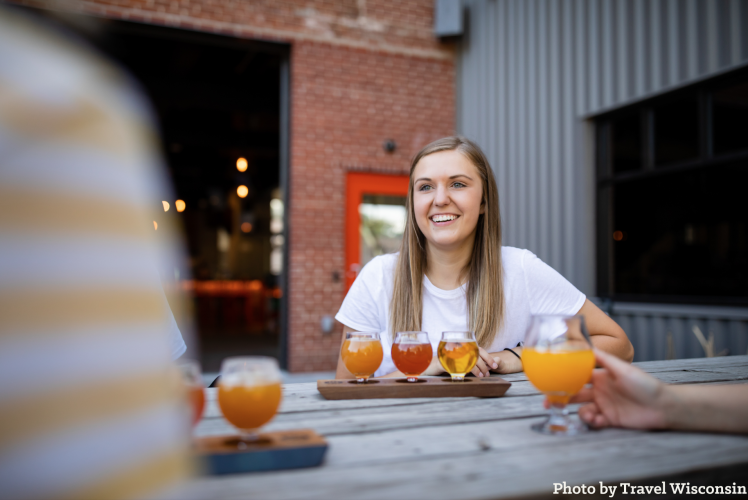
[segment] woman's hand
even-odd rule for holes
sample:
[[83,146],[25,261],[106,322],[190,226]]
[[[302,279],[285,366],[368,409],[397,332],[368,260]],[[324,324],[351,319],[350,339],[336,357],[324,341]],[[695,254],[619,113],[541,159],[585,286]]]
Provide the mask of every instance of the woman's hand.
[[[496,361],[499,367],[490,369],[495,373],[504,374],[514,373],[523,371],[523,366],[520,358],[508,351],[502,351],[490,354]],[[521,356],[522,347],[517,347],[512,349],[517,355]]]
[[491,369],[496,369],[500,366],[499,362],[495,359],[493,354],[489,353],[481,347],[479,347],[479,357],[474,368],[470,372],[477,377],[488,377]]

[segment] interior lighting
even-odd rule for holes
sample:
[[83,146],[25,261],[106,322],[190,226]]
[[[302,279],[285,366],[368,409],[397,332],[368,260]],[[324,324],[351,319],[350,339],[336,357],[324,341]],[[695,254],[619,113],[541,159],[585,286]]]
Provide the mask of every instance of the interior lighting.
[[613,234],[613,239],[616,241],[622,241],[623,239],[623,232],[621,231],[615,231]]
[[154,226],[154,230],[157,230],[158,229],[158,225],[156,221],[153,221]]
[[236,166],[238,171],[240,172],[244,172],[246,171],[248,167],[248,163],[246,159],[242,157],[240,157],[236,162]]
[[184,211],[186,207],[186,204],[183,200],[179,199],[175,201],[175,207],[177,211],[181,213],[182,212]]
[[239,185],[237,189],[237,195],[241,198],[245,198],[248,194],[249,191],[247,186],[245,185]]
[[247,233],[251,232],[252,228],[252,224],[248,222],[243,222],[240,227],[241,227],[242,232]]
[[166,201],[162,201],[163,207],[165,212],[169,212],[168,211],[170,207],[170,204]]

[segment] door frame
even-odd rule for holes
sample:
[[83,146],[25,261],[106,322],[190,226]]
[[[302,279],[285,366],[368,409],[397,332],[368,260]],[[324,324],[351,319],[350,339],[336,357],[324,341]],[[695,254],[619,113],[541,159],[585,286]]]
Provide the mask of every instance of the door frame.
[[360,221],[359,206],[362,202],[364,195],[384,195],[407,196],[409,184],[409,175],[384,174],[359,172],[348,172],[346,182],[345,253],[345,291],[347,292],[358,274],[360,262]]

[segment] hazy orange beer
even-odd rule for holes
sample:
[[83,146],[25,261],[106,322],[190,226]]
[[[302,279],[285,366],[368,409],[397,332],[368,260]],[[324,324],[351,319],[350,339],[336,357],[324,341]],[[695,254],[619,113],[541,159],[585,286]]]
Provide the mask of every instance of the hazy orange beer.
[[280,372],[276,360],[268,357],[250,356],[229,358],[225,359],[222,364],[218,395],[218,402],[225,419],[240,430],[243,440],[253,441],[258,438],[256,431],[273,418],[277,411],[282,397]]
[[193,416],[192,426],[195,426],[200,420],[204,411],[205,401],[204,388],[201,386],[190,386],[188,389],[188,399],[192,408]]
[[279,382],[253,386],[228,386],[221,383],[219,387],[218,396],[219,405],[226,420],[236,427],[242,430],[254,430],[261,427],[272,419],[277,412],[281,399],[281,386]]
[[200,421],[204,410],[205,402],[205,397],[201,371],[199,363],[194,360],[185,359],[178,362],[177,365],[181,373],[188,405],[191,412],[191,420],[193,427]]
[[346,336],[345,340],[341,349],[341,357],[344,364],[350,373],[354,375],[359,383],[364,383],[374,374],[381,364],[383,357],[383,351],[378,332],[348,332]]
[[468,331],[466,332],[443,332],[442,336],[437,352],[439,360],[443,367],[451,376],[453,381],[463,381],[466,374],[472,370],[477,362],[479,354],[478,347],[473,332]]
[[429,366],[433,357],[433,350],[427,332],[409,331],[411,332],[397,332],[391,351],[393,361],[398,370],[402,372],[407,378],[408,382],[417,382],[418,376],[426,370]]
[[565,404],[569,402],[570,397],[580,391],[590,380],[595,361],[593,352],[590,348],[582,349],[570,346],[551,351],[541,350],[531,347],[524,347],[522,353],[522,361],[525,373],[532,384],[540,391],[547,394],[549,402]]

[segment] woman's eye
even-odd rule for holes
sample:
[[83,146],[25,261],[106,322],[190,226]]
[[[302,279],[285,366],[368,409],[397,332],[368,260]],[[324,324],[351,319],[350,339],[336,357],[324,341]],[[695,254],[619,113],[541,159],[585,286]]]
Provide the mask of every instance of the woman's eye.
[[422,185],[419,189],[419,191],[426,191],[431,189],[431,186],[429,185]]
[[466,187],[466,185],[460,182],[455,182],[453,185],[453,187],[461,188],[462,187]]

